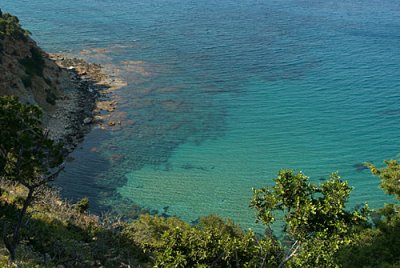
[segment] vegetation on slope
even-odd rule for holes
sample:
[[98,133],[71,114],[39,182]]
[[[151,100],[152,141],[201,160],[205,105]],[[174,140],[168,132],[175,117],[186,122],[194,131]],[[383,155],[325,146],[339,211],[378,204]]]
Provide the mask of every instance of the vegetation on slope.
[[47,55],[43,52],[29,36],[29,32],[22,28],[17,17],[7,13],[2,13],[0,9],[0,71],[2,74],[0,77],[0,95],[18,95],[22,100],[38,104],[47,111],[51,110],[61,92],[60,85],[55,82],[59,80],[61,72],[54,62],[48,59]]
[[[235,267],[399,267],[399,237],[400,221],[399,204],[389,204],[374,214],[373,221],[367,222],[367,207],[357,210],[347,210],[345,204],[352,189],[335,174],[327,181],[319,185],[312,184],[304,174],[286,170],[280,171],[273,186],[254,190],[254,195],[251,204],[257,211],[257,219],[267,225],[265,235],[257,235],[250,231],[244,231],[232,222],[213,215],[203,218],[195,225],[190,225],[176,218],[167,218],[145,215],[130,223],[108,217],[101,218],[87,214],[88,200],[84,199],[76,204],[63,203],[46,184],[50,169],[46,161],[48,155],[37,148],[37,137],[42,137],[43,130],[40,125],[38,108],[18,103],[14,97],[0,97],[1,128],[0,159],[1,168],[0,225],[3,236],[0,264],[4,267],[10,260],[28,267],[53,267],[59,264],[68,267]],[[400,165],[395,161],[387,161],[387,167],[379,169],[370,164],[371,171],[382,179],[381,188],[399,198]],[[283,220],[285,239],[279,240],[272,234],[272,223]],[[15,256],[6,244],[11,241],[19,244]],[[30,190],[38,181],[40,186],[36,187],[30,203],[26,205]],[[20,155],[28,157],[23,161],[19,160],[23,169],[18,168],[19,153],[26,149],[30,149]],[[21,222],[20,237],[15,239],[15,227]]]
[[[386,204],[372,215],[371,219],[372,223],[368,226],[360,230],[352,243],[346,247],[338,254],[339,260],[343,267],[400,267],[400,204],[397,202]],[[380,187],[388,194],[393,195],[395,199],[400,200],[400,164],[395,160],[385,161],[385,167],[379,168],[371,164],[367,164],[371,170],[372,174],[378,176],[381,180]]]
[[[101,217],[88,214],[89,202],[86,198],[75,204],[63,202],[55,191],[49,188],[48,182],[55,179],[61,168],[62,157],[59,153],[60,146],[49,139],[41,123],[41,111],[38,107],[19,103],[16,97],[0,97],[0,234],[0,267],[14,267],[16,263],[21,267],[243,267],[400,267],[400,207],[399,203],[385,204],[384,208],[372,212],[366,207],[350,210],[345,206],[352,188],[335,174],[327,181],[319,185],[311,183],[306,175],[289,170],[280,170],[273,186],[255,189],[250,205],[257,211],[257,220],[265,224],[266,230],[264,234],[256,234],[250,230],[245,231],[231,221],[212,215],[200,219],[198,224],[190,225],[177,218],[143,215],[131,222],[122,222],[118,216],[106,215]],[[381,179],[381,188],[400,201],[400,166],[396,160],[385,161],[386,166],[382,168],[367,164],[373,174]],[[18,18],[0,12],[0,42],[6,38],[25,40],[29,34],[20,27]],[[40,51],[32,47],[28,58],[23,58],[18,61],[24,68],[24,74],[30,77],[43,75],[44,62]],[[282,228],[283,238],[278,239],[272,230],[277,230],[277,226]],[[26,79],[22,82],[28,87],[32,85],[32,80]]]
[[0,176],[4,181],[13,182],[23,187],[27,190],[27,196],[22,201],[22,207],[10,234],[7,233],[8,229],[7,223],[3,227],[3,240],[8,251],[9,251],[11,260],[15,260],[15,251],[19,241],[21,227],[27,210],[34,200],[39,188],[55,178],[62,169],[58,166],[62,163],[61,145],[56,144],[48,138],[48,133],[41,128],[41,110],[37,107],[20,103],[16,97],[9,96],[0,98],[0,127],[1,131],[0,140]]
[[4,45],[2,41],[3,40],[7,37],[13,40],[17,40],[26,41],[30,33],[22,28],[17,17],[7,13],[3,13],[0,8],[0,65],[2,62],[2,58],[4,49]]
[[29,34],[29,32],[23,29],[21,26],[17,17],[7,13],[2,13],[1,8],[0,10],[0,39],[4,39],[6,37],[10,37],[17,40],[26,40],[26,39]]
[[368,211],[367,205],[360,209],[349,211],[345,209],[345,204],[350,195],[351,189],[346,182],[342,181],[336,174],[332,174],[331,178],[320,185],[311,184],[308,177],[301,173],[296,174],[291,171],[281,170],[275,180],[275,186],[255,190],[252,205],[258,212],[258,219],[268,226],[279,220],[284,221],[284,228],[290,248],[280,262],[279,267],[283,267],[287,261],[297,267],[336,267],[335,254],[343,245],[349,244],[352,240],[352,232],[355,227],[366,222]]

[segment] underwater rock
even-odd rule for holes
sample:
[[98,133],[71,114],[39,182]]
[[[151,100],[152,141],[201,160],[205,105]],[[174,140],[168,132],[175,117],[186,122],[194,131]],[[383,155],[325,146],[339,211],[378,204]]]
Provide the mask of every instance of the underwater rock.
[[87,119],[86,117],[83,121],[84,124],[88,124],[92,123],[92,118],[87,117]]
[[208,169],[204,167],[200,166],[196,166],[191,164],[185,164],[180,167],[182,168],[188,170],[194,169],[204,171],[208,171]]
[[358,171],[362,171],[368,169],[368,167],[364,164],[366,163],[357,163],[353,165],[353,169],[354,168]]
[[111,156],[111,160],[114,161],[120,161],[126,158],[125,157],[125,156],[121,154],[114,154]]

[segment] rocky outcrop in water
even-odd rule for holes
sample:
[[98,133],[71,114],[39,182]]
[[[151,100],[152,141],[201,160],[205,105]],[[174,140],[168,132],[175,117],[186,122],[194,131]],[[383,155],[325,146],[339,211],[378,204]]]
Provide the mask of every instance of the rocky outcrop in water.
[[50,132],[50,137],[54,139],[64,141],[66,152],[70,152],[83,140],[84,134],[90,129],[96,100],[100,89],[107,87],[104,83],[100,85],[96,84],[105,77],[101,72],[101,66],[87,63],[79,59],[70,59],[61,55],[50,55],[43,51],[30,36],[28,32],[22,29],[17,18],[11,15],[0,13],[0,95],[14,95],[19,97],[21,102],[39,105],[43,111],[43,122]]

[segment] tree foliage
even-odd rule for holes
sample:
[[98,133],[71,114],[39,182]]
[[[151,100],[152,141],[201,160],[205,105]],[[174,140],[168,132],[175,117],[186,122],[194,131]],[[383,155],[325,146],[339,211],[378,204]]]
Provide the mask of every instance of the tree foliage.
[[[132,223],[119,225],[116,229],[109,229],[105,231],[94,221],[78,228],[60,221],[51,219],[43,212],[31,217],[33,229],[23,235],[32,239],[29,243],[37,249],[54,254],[62,249],[65,258],[76,256],[75,245],[85,249],[78,259],[83,261],[87,254],[105,255],[108,249],[100,244],[106,241],[119,241],[120,246],[130,250],[117,250],[115,254],[137,254],[132,249],[138,250],[156,267],[360,267],[400,267],[400,206],[396,204],[387,204],[375,213],[370,224],[366,222],[369,213],[368,206],[351,210],[345,208],[351,192],[351,187],[336,174],[332,174],[329,180],[319,185],[312,183],[303,173],[290,170],[281,170],[274,181],[275,185],[254,190],[251,206],[257,210],[257,220],[268,226],[263,238],[250,230],[244,231],[230,220],[225,220],[213,215],[201,218],[198,224],[191,225],[178,219],[144,215]],[[24,188],[26,194],[16,206],[4,206],[9,210],[18,212],[15,218],[0,219],[13,225],[10,232],[6,225],[3,226],[3,240],[12,260],[16,258],[15,251],[20,239],[21,228],[29,207],[38,196],[40,188],[55,178],[62,169],[60,165],[63,160],[61,145],[53,142],[41,125],[41,110],[36,106],[21,104],[16,97],[0,97],[0,179]],[[380,188],[400,201],[400,166],[396,160],[385,161],[386,166],[381,168],[367,163],[372,173],[381,179]],[[67,211],[75,211],[80,215],[88,209],[89,201],[84,198]],[[282,227],[283,239],[279,241],[273,234],[277,227]],[[67,240],[72,243],[63,240],[65,232],[72,232]],[[55,245],[62,240],[64,245]],[[100,262],[108,263],[106,258]],[[57,233],[56,237],[48,233]],[[44,219],[50,223],[43,224]],[[91,249],[94,244],[95,250]]]
[[23,29],[21,26],[17,17],[7,13],[2,13],[0,9],[0,39],[2,39],[7,36],[17,40],[26,40],[26,38],[29,34],[29,32]]
[[257,219],[266,225],[271,231],[274,224],[279,221],[283,222],[283,230],[290,245],[287,250],[287,254],[282,259],[280,267],[282,267],[287,263],[293,266],[304,267],[333,267],[337,265],[334,259],[334,253],[342,246],[351,242],[351,227],[363,223],[367,218],[368,210],[367,206],[359,210],[346,211],[345,204],[349,197],[351,190],[347,182],[342,181],[337,174],[332,174],[330,180],[318,185],[309,182],[309,178],[302,173],[295,173],[291,170],[281,170],[275,180],[275,186],[267,187],[254,190],[254,195],[250,205],[257,210]]
[[124,231],[128,237],[137,243],[149,253],[154,262],[155,267],[276,267],[278,258],[281,253],[281,248],[275,239],[259,239],[252,231],[244,232],[238,226],[229,221],[224,220],[214,215],[201,218],[197,225],[192,226],[176,218],[170,218],[166,219],[161,217],[155,216],[143,215],[138,221],[134,222]]
[[381,168],[377,168],[377,167],[369,163],[366,164],[370,169],[373,175],[380,177],[380,186],[386,194],[393,195],[398,200],[400,200],[400,166],[396,160],[385,160],[386,167]]
[[[358,233],[354,242],[343,249],[337,256],[343,267],[400,267],[400,205],[397,203],[386,203],[383,208],[377,210],[374,214],[371,226],[361,229]],[[369,163],[365,164],[371,169],[372,174],[380,178],[380,186],[386,194],[392,195],[398,200],[400,200],[400,166],[396,160],[388,160],[384,162],[386,166],[378,169],[376,166]]]
[[[351,242],[353,238],[353,228],[366,222],[368,211],[367,205],[360,209],[348,211],[345,207],[351,191],[348,183],[341,180],[338,175],[333,174],[329,180],[319,185],[310,183],[308,177],[301,173],[295,173],[290,170],[281,170],[275,180],[275,186],[267,187],[255,190],[251,206],[257,209],[257,219],[267,225],[268,229],[264,237],[260,238],[251,231],[244,232],[237,226],[230,221],[225,221],[215,216],[203,217],[198,224],[193,226],[174,218],[166,219],[159,217],[143,216],[124,230],[128,236],[152,256],[156,267],[281,267],[285,266],[296,267],[332,267],[339,266],[334,256],[338,250]],[[271,234],[280,220],[284,226],[282,231],[285,235],[284,241],[279,241]]]
[[41,124],[41,119],[42,111],[36,106],[28,105],[20,103],[16,97],[8,96],[0,97],[0,178],[7,181],[26,187],[27,195],[23,202],[17,221],[13,223],[13,230],[11,234],[7,233],[7,226],[2,227],[4,231],[3,238],[4,242],[11,256],[11,260],[15,260],[15,253],[16,247],[19,241],[20,230],[22,226],[22,221],[29,207],[34,199],[38,189],[46,184],[57,176],[62,169],[59,165],[63,162],[63,157],[60,144],[55,144],[52,140],[48,138],[48,132],[44,130]]
[[52,172],[54,168],[58,169],[63,160],[62,150],[61,144],[57,144],[48,138],[48,132],[44,130],[41,124],[42,111],[37,106],[21,104],[18,100],[18,98],[10,96],[0,97],[0,176],[7,180],[14,181],[23,185],[28,188],[36,187],[45,183],[52,179]]

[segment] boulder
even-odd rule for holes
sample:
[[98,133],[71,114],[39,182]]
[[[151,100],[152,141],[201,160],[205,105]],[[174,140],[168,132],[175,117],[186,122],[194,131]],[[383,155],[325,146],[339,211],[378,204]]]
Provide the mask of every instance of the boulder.
[[83,122],[85,124],[91,124],[92,122],[92,118],[88,117],[84,119]]

